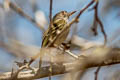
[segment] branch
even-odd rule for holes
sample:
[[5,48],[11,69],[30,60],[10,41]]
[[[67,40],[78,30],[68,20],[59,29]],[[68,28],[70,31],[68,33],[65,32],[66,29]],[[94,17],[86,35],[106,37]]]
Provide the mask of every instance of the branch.
[[96,69],[95,74],[95,79],[93,80],[98,80],[98,74],[101,68],[101,66],[100,66]]
[[[49,71],[50,67],[51,66],[45,66],[47,67],[43,67],[40,71],[38,76],[37,74],[36,77],[34,73],[33,74],[31,70],[20,72],[18,76],[18,80],[28,80],[37,79],[45,77],[48,77],[51,72]],[[63,65],[65,66],[53,66],[53,68],[54,68],[52,72],[52,76],[55,75],[66,73],[71,70],[73,70],[71,68],[67,69],[64,67],[69,65]],[[0,80],[6,80],[11,78],[10,74],[12,73],[10,72],[6,72],[8,73],[0,74]],[[34,69],[37,73],[38,69],[37,68]],[[68,64],[70,65],[72,64]],[[9,76],[6,76],[7,75]]]
[[[34,20],[36,19],[34,19],[23,11],[22,9],[15,4],[9,1],[9,8],[10,8],[20,15],[21,16],[25,18],[29,21],[33,23],[38,27],[36,28],[40,28],[43,32],[45,31],[44,26],[42,26],[38,23]],[[0,4],[1,7],[4,5]]]
[[52,25],[52,12],[53,0],[50,0],[50,6],[49,13],[50,11],[49,15],[50,23],[50,28]]
[[99,23],[101,30],[102,34],[103,32],[104,40],[104,45],[106,45],[107,41],[107,36],[104,30],[104,27],[101,21],[98,16],[98,7],[99,1],[96,1],[96,3],[94,7],[93,8],[95,12],[94,16],[94,20],[93,27],[92,29],[95,35],[99,34],[97,32],[97,23]]
[[76,35],[75,34],[72,38],[71,42],[72,44],[77,46],[83,49],[83,50],[88,49],[92,47],[102,46],[103,44],[103,43],[95,41],[92,41],[91,39],[91,41],[83,38]]
[[40,49],[39,47],[31,45],[26,45],[21,42],[16,40],[8,39],[8,42],[6,42],[0,41],[0,48],[1,48],[8,52],[9,53],[10,53],[15,56],[17,57],[28,58],[32,57],[33,56],[37,53],[39,53]]
[[[115,64],[119,64],[120,62],[120,49],[118,48],[108,48],[98,47],[96,48],[95,48],[91,51],[90,49],[91,53],[90,55],[89,51],[85,53],[80,54],[79,59],[80,60],[77,60],[71,63],[66,63],[60,66],[61,65],[53,65],[53,69],[52,76],[57,75],[63,74],[66,73],[73,71],[77,71],[75,72],[85,70],[89,68],[98,67],[101,65],[102,66],[107,66]],[[26,80],[37,79],[45,77],[48,77],[50,72],[49,69],[51,67],[47,66],[45,67],[43,67],[37,76],[36,74],[35,76],[34,72],[33,74],[31,70],[24,71],[19,73],[18,78],[18,80]],[[4,73],[0,74],[0,80],[6,80],[11,78],[11,72],[6,72],[8,73]],[[36,67],[35,71],[37,72],[38,69]]]

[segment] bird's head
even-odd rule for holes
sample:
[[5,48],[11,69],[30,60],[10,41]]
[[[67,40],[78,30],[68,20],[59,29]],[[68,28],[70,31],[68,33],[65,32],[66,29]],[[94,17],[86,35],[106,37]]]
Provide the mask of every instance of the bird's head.
[[60,11],[60,12],[56,14],[53,18],[53,21],[61,19],[68,20],[71,15],[73,15],[76,11],[69,12],[65,11]]

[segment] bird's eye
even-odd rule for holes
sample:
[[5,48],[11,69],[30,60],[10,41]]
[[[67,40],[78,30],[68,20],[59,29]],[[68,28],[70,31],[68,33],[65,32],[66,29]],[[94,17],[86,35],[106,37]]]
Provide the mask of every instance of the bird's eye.
[[66,17],[66,15],[63,16]]

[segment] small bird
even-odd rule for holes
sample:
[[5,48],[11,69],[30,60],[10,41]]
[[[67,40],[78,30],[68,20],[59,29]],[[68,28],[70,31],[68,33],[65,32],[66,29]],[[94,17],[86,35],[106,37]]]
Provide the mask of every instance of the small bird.
[[[44,34],[43,37],[42,46],[40,47],[57,47],[66,40],[67,37],[70,30],[71,29],[68,29],[64,32],[61,33],[61,32],[66,26],[67,23],[68,25],[68,20],[70,16],[74,14],[76,11],[71,12],[69,13],[66,11],[62,11],[58,13],[53,17],[53,19],[52,24]],[[57,37],[58,36],[59,34],[59,37]],[[57,38],[56,40],[56,36]]]
[[[51,24],[45,33],[44,32],[42,43],[41,48],[56,47],[60,46],[66,39],[68,35],[70,29],[68,29],[64,32],[61,33],[61,31],[65,29],[66,28],[66,24],[68,24],[68,20],[70,16],[74,14],[76,11],[69,12],[69,13],[66,11],[62,11],[58,13],[53,17],[52,22],[52,26]],[[32,57],[32,58],[29,63],[30,64],[36,59],[40,56],[38,55],[42,55],[40,57],[40,61],[43,61],[41,59],[43,55],[38,53],[36,56]]]

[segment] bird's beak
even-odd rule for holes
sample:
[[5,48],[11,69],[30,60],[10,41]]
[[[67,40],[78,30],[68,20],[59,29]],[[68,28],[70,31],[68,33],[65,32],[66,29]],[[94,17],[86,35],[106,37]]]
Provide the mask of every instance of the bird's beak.
[[69,17],[73,15],[76,11],[73,11],[68,14],[69,16]]

